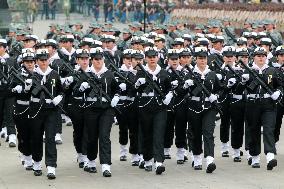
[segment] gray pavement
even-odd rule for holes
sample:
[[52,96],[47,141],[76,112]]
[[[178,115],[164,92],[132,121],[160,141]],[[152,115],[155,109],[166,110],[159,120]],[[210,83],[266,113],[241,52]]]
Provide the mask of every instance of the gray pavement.
[[[89,174],[78,168],[76,161],[76,154],[72,140],[72,127],[63,126],[63,144],[58,146],[58,158],[57,179],[53,181],[46,180],[46,170],[44,170],[44,175],[40,177],[35,177],[32,172],[25,171],[20,162],[19,153],[16,148],[9,148],[7,144],[1,138],[0,155],[0,189],[72,189],[107,188],[128,189],[152,188],[159,189],[191,188],[214,189],[280,189],[284,188],[284,140],[280,135],[280,140],[277,158],[279,166],[271,172],[266,170],[265,156],[262,153],[261,160],[261,169],[253,169],[248,166],[244,156],[241,163],[234,163],[232,158],[222,158],[220,153],[219,126],[220,122],[218,120],[215,132],[215,142],[216,146],[215,151],[215,161],[218,169],[212,174],[206,174],[205,170],[199,171],[194,171],[189,162],[182,165],[177,165],[175,157],[176,149],[174,146],[171,152],[173,159],[165,161],[166,171],[162,176],[156,176],[154,172],[146,172],[130,165],[130,161],[124,162],[119,162],[118,126],[113,126],[111,135],[112,145],[112,165],[111,169],[113,177],[109,178],[102,177],[101,168],[98,164],[98,173],[94,174]],[[41,37],[48,31],[48,25],[51,21],[35,22],[33,26],[35,34]],[[80,16],[76,15],[71,17],[73,19],[82,19]],[[90,19],[85,19],[82,24],[86,25]],[[64,23],[64,17],[58,21]],[[125,27],[118,24],[117,26]],[[282,127],[282,133],[284,132]]]

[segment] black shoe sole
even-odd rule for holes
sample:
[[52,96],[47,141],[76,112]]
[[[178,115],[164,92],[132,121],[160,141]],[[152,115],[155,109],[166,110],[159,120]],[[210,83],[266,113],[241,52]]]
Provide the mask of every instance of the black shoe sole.
[[164,159],[171,159],[171,156],[167,155],[166,156],[165,154]]
[[249,158],[248,161],[248,165],[251,165],[252,163],[252,158]]
[[139,168],[140,169],[144,169],[145,167],[144,168],[145,162],[144,161],[140,163]]
[[241,162],[241,158],[240,157],[236,157],[232,160],[235,162]]
[[139,166],[139,162],[138,161],[136,162],[132,162],[132,164],[130,165],[135,166]]
[[38,170],[36,171],[34,171],[34,176],[41,176],[42,175],[42,171],[40,170],[41,171]]
[[112,176],[110,172],[108,171],[104,171],[103,174],[104,177],[111,177]]
[[165,167],[163,166],[158,166],[156,170],[156,175],[161,175],[164,171],[165,173]]
[[194,166],[194,170],[202,170],[202,166],[200,165],[198,166]]
[[184,164],[184,160],[177,160],[177,164],[179,165]]
[[49,180],[53,180],[57,178],[56,177],[54,174],[48,174],[47,177]]
[[97,173],[97,169],[95,168],[89,168],[89,171],[87,172],[92,173]]
[[273,159],[270,161],[269,162],[267,165],[267,170],[271,170],[275,167],[277,166],[277,160],[275,159]]
[[32,171],[33,170],[33,166],[29,166],[24,169],[27,171]]
[[150,172],[152,171],[152,166],[146,166],[145,169],[145,171]]
[[260,168],[260,164],[258,163],[254,164],[253,163],[252,168]]
[[210,163],[207,168],[206,171],[206,173],[212,173],[215,169],[216,171],[216,164],[214,163]]
[[84,168],[84,162],[80,162],[82,163],[79,163],[79,166],[78,164],[79,168]]
[[12,148],[16,147],[16,144],[12,142],[10,144],[9,142],[9,147]]

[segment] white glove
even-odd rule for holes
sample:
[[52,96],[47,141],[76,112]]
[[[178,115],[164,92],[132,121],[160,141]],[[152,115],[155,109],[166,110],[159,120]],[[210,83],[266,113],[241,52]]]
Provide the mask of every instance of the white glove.
[[277,100],[279,97],[281,93],[280,94],[280,90],[279,92],[278,90],[274,92],[271,96],[271,97],[273,100]]
[[146,83],[146,79],[144,78],[138,78],[138,79],[135,84],[136,87],[140,87],[142,85]]
[[15,86],[12,90],[12,92],[16,93],[14,92],[18,93],[21,93],[23,89],[24,88],[20,85]]
[[243,74],[242,77],[242,83],[246,83],[249,79],[249,74]]
[[174,88],[178,87],[178,80],[175,80],[171,82],[171,86]]
[[84,82],[80,85],[79,90],[80,92],[84,92],[86,89],[90,88],[90,85],[86,82]]
[[115,95],[111,101],[111,107],[116,107],[116,106],[119,101],[119,96],[117,95]]
[[29,91],[31,89],[32,83],[32,79],[26,79],[25,82],[24,90],[27,91]]
[[173,93],[171,91],[165,96],[165,100],[164,98],[163,102],[165,105],[169,105],[173,96]]
[[126,84],[125,83],[121,83],[119,86],[122,91],[125,91],[126,89]]
[[236,78],[230,78],[228,81],[227,87],[229,88],[235,85],[236,83]]
[[63,97],[62,95],[59,95],[55,97],[54,98],[52,101],[52,103],[56,106],[62,101]]
[[222,80],[222,78],[223,78],[221,74],[216,74],[216,75],[218,79],[218,80]]
[[73,76],[68,76],[70,77],[66,77],[65,79],[65,83],[68,87],[72,82],[73,84],[74,79]]
[[194,84],[193,80],[189,79],[187,80],[186,80],[183,86],[184,89],[187,89],[189,87],[194,85]]
[[154,75],[153,76],[153,81],[157,81],[158,78]]
[[217,100],[217,96],[213,94],[212,93],[209,97],[209,100],[211,103]]

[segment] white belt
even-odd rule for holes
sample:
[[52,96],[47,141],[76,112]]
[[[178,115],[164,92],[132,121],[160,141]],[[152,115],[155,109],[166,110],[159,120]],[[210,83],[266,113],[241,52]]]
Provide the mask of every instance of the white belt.
[[119,99],[121,100],[125,100],[134,101],[135,98],[133,97],[124,96],[120,96]]
[[[34,102],[40,102],[40,99],[38,98],[32,98],[31,101]],[[45,99],[46,104],[51,104],[52,102],[52,100],[50,99]]]
[[264,97],[261,96],[263,95],[257,94],[249,94],[248,97],[253,98],[270,98],[272,96],[266,93],[262,96]]
[[[97,97],[91,98],[92,97],[87,97],[86,101],[89,101],[94,102],[98,101],[98,98]],[[102,102],[107,102],[107,101],[103,96],[102,98]]]
[[142,95],[140,96],[145,97],[153,97],[154,96],[154,92],[151,92],[147,94],[146,93],[142,93]]
[[236,95],[234,93],[232,97],[235,99],[241,100],[243,97],[242,95]]
[[27,101],[17,100],[16,103],[20,105],[29,105],[29,101]]
[[77,100],[82,100],[82,97],[72,97]]
[[[193,96],[192,95],[191,100],[196,101],[200,101],[200,97]],[[205,101],[209,101],[209,98],[207,97],[206,96]]]

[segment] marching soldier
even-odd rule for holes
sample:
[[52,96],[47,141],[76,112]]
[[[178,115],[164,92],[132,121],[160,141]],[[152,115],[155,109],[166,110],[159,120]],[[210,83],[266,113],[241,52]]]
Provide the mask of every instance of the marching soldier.
[[139,123],[141,126],[143,157],[145,161],[145,171],[152,171],[152,159],[154,158],[156,174],[158,175],[162,174],[166,170],[163,164],[164,158],[163,148],[164,146],[164,132],[165,134],[167,116],[166,107],[171,101],[173,94],[170,90],[171,86],[169,77],[166,71],[164,70],[157,64],[158,60],[158,52],[157,48],[153,47],[149,47],[145,49],[145,59],[147,63],[145,67],[140,64],[137,65],[141,67],[137,74],[137,80],[135,86],[139,92],[138,98],[139,106],[139,116],[140,114]]
[[[29,118],[31,118],[31,126],[32,133],[31,138],[32,152],[32,156],[34,163],[33,168],[35,176],[42,176],[42,167],[41,162],[43,154],[43,132],[45,132],[45,163],[47,167],[47,175],[48,179],[56,179],[55,170],[57,166],[57,152],[55,140],[58,107],[63,98],[63,91],[62,87],[58,73],[50,68],[47,60],[48,58],[48,49],[41,49],[36,51],[36,62],[38,66],[35,70],[31,79],[26,79],[24,89],[26,92],[31,91],[31,98],[29,114]],[[44,86],[45,90],[40,86]]]
[[[261,126],[263,126],[263,131],[264,153],[266,154],[267,170],[271,170],[277,166],[277,161],[275,158],[275,141],[274,134],[276,119],[276,103],[279,99],[282,93],[281,78],[279,78],[279,70],[272,67],[270,67],[266,64],[267,52],[264,48],[259,47],[254,50],[254,61],[250,72],[242,75],[242,82],[246,84],[248,92],[248,101],[246,105],[247,107],[246,111],[248,112],[250,116],[247,116],[248,126],[250,131],[250,135],[251,140],[249,144],[249,152],[252,157],[252,168],[260,168],[261,138]],[[260,84],[259,81],[263,81],[264,84]],[[269,87],[271,91],[267,91]]]
[[[133,55],[131,49],[126,49],[123,53],[123,63],[120,69],[120,73],[128,80],[118,77],[119,85],[121,92],[120,100],[119,101],[118,106],[121,111],[121,114],[117,113],[117,118],[119,126],[119,132],[120,154],[120,161],[126,161],[127,155],[126,157],[127,151],[126,145],[128,142],[128,130],[129,134],[130,143],[129,152],[132,156],[131,160],[132,166],[139,166],[138,137],[138,110],[137,105],[135,99],[136,94],[136,90],[132,84],[135,80],[135,75],[131,72],[133,69],[131,60]],[[143,54],[142,57],[143,60]]]
[[91,62],[92,64],[87,72],[81,74],[84,79],[78,83],[77,88],[75,88],[74,94],[78,94],[85,97],[84,112],[85,124],[87,131],[88,135],[87,140],[87,157],[89,160],[88,165],[88,171],[91,173],[95,173],[97,172],[95,159],[96,160],[98,152],[98,144],[99,146],[99,151],[100,163],[102,167],[102,172],[104,177],[111,177],[111,172],[110,168],[111,162],[111,145],[110,136],[111,128],[114,118],[114,111],[113,107],[116,107],[119,100],[119,87],[112,72],[106,68],[103,58],[103,49],[99,47],[90,49]]
[[[190,74],[186,76],[184,84],[181,89],[185,92],[185,94],[189,92],[190,94],[188,105],[188,120],[192,126],[193,138],[192,145],[192,150],[194,158],[194,170],[202,170],[202,137],[204,142],[204,156],[206,159],[206,173],[212,173],[216,168],[214,161],[214,137],[213,135],[215,126],[216,114],[217,113],[216,108],[213,104],[217,105],[216,104],[217,100],[217,94],[221,88],[220,84],[215,72],[210,70],[207,63],[208,52],[206,48],[202,47],[196,47],[194,54],[196,58],[196,64]],[[205,88],[202,88],[200,84],[202,82]],[[207,92],[203,91],[206,89]]]
[[33,170],[31,138],[32,132],[31,118],[29,120],[29,106],[30,94],[24,91],[24,83],[20,83],[28,79],[32,76],[25,71],[29,69],[29,72],[33,73],[35,66],[35,54],[27,50],[22,55],[22,67],[19,74],[16,70],[12,72],[20,77],[21,81],[17,78],[12,76],[13,79],[11,87],[12,88],[11,92],[15,94],[16,100],[14,111],[14,118],[17,130],[18,146],[18,150],[22,153],[24,166],[26,170]]
[[[282,105],[278,104],[277,105],[277,110],[276,121],[274,134],[275,140],[276,151],[277,149],[277,145],[279,141],[281,125],[282,125],[282,120],[284,112],[284,109]],[[277,62],[273,62],[272,65],[274,67],[277,69],[280,69],[279,77],[283,78],[283,74],[284,56],[284,47],[282,46],[278,46],[275,50],[275,55],[277,59]],[[283,104],[283,99],[282,102]],[[282,85],[283,87],[283,84]]]

